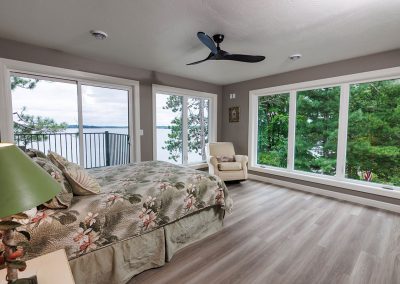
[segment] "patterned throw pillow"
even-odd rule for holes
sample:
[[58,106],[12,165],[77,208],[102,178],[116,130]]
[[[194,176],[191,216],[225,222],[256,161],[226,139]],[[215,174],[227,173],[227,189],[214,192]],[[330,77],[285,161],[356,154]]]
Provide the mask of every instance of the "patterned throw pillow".
[[49,151],[48,154],[49,159],[62,171],[72,187],[72,191],[74,195],[91,195],[100,193],[100,186],[98,182],[94,178],[89,175],[87,171],[83,169],[78,165],[69,161],[55,152]]
[[43,205],[51,209],[61,209],[68,208],[71,204],[72,199],[73,197],[72,188],[64,176],[61,170],[51,163],[51,161],[47,159],[39,157],[35,157],[32,159],[48,173],[58,182],[59,182],[62,188],[61,192],[59,193],[49,201],[44,203]]
[[46,159],[49,158],[46,155],[46,154],[39,150],[35,149],[27,149],[25,152],[28,156],[32,158],[34,157],[38,157]]
[[79,167],[72,165],[70,165],[65,168],[64,173],[70,183],[72,187],[72,190],[75,195],[90,195],[99,194],[101,189],[99,184],[94,178],[89,175],[87,171]]
[[48,157],[54,165],[56,165],[60,170],[64,171],[67,166],[72,165],[70,164],[77,166],[75,167],[79,167],[79,165],[69,162],[69,161],[60,155],[54,152],[50,151],[48,153]]
[[216,157],[218,162],[220,163],[223,162],[235,162],[235,156],[233,155],[221,155]]

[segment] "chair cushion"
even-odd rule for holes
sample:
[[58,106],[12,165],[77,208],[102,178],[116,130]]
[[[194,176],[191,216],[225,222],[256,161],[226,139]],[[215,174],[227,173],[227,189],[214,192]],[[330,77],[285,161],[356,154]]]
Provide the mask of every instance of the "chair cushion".
[[242,164],[239,162],[220,162],[218,166],[220,171],[233,171],[242,170]]

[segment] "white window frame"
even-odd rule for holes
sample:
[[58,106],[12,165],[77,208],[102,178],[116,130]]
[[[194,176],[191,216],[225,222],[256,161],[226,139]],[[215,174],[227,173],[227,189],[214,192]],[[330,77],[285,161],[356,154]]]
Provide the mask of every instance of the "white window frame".
[[[265,173],[285,177],[348,189],[400,199],[400,191],[391,189],[398,189],[398,187],[362,181],[347,179],[345,177],[345,169],[347,145],[348,108],[350,85],[354,84],[385,80],[396,79],[400,79],[400,67],[391,68],[354,74],[323,79],[254,90],[249,91],[249,134],[248,139],[249,169],[256,172]],[[339,86],[341,90],[339,115],[338,138],[336,175],[332,176],[310,173],[294,169],[294,155],[295,139],[296,117],[296,95],[298,91],[321,88],[331,87],[334,86]],[[281,168],[257,164],[258,115],[258,97],[263,96],[273,95],[286,93],[290,93],[289,117],[288,150],[288,168]]]
[[208,142],[215,142],[217,138],[217,95],[212,93],[203,92],[180,88],[171,87],[162,85],[152,84],[152,94],[153,116],[153,159],[157,161],[157,147],[156,108],[156,97],[157,93],[172,95],[182,96],[183,98],[182,114],[183,118],[183,159],[182,165],[188,165],[195,168],[200,168],[208,164],[204,162],[196,163],[187,163],[188,159],[187,144],[187,135],[185,135],[185,131],[187,134],[187,102],[188,98],[205,98],[210,100],[209,119],[209,133]]
[[[0,133],[2,142],[14,142],[13,128],[12,101],[10,81],[10,77],[11,73],[24,73],[35,76],[41,77],[53,78],[61,80],[76,81],[78,88],[78,102],[80,101],[81,95],[81,85],[88,85],[93,86],[119,89],[128,91],[129,103],[128,110],[129,114],[129,135],[132,137],[130,145],[130,161],[137,162],[141,161],[140,135],[140,98],[139,81],[132,80],[85,72],[74,70],[32,63],[0,58]],[[80,155],[82,160],[83,155]]]

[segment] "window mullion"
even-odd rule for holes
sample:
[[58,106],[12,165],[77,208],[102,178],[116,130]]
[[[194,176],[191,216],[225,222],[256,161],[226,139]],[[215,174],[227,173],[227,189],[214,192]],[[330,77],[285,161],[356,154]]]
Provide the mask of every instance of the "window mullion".
[[182,155],[183,155],[182,159],[182,163],[186,165],[188,162],[188,98],[185,96],[183,96],[182,113]]
[[340,103],[339,116],[338,137],[337,152],[336,175],[339,178],[344,178],[345,176],[346,155],[347,143],[347,139],[348,117],[350,89],[349,84],[342,84],[341,86]]
[[83,126],[82,99],[82,84],[78,80],[77,85],[77,97],[78,113],[78,117],[79,137],[79,163],[82,167],[86,166],[84,164],[84,152],[83,133]]
[[296,91],[292,90],[294,91],[290,91],[289,110],[289,117],[288,138],[288,150],[287,163],[287,167],[290,171],[294,170],[295,146],[295,138],[296,116]]
[[10,73],[4,64],[0,61],[0,122],[0,141],[3,142],[10,142],[10,143],[14,142],[14,138],[13,129],[14,125],[13,122],[12,103],[10,77]]
[[248,140],[249,146],[249,164],[250,166],[254,166],[258,164],[258,140],[259,136],[258,132],[259,126],[259,120],[258,116],[259,108],[259,96],[254,95],[250,97],[250,103],[249,101],[251,111],[249,112],[254,114],[252,116],[249,120],[249,133],[251,133],[249,136],[249,142]]

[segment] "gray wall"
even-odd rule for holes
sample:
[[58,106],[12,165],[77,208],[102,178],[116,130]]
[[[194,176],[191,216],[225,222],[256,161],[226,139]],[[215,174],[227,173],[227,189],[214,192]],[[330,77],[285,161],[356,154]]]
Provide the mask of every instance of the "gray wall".
[[151,84],[158,84],[218,94],[218,140],[221,136],[221,123],[222,87],[217,85],[152,71],[134,68],[107,62],[99,61],[69,54],[60,51],[21,43],[4,39],[0,39],[0,58],[5,58],[35,63],[52,66],[76,70],[129,79],[140,81],[140,95],[141,127],[144,131],[144,136],[141,137],[141,155],[142,160],[153,160],[152,145],[153,141],[152,132],[152,93]]
[[[396,50],[337,62],[270,76],[237,83],[229,85],[223,87],[222,108],[222,140],[234,142],[237,154],[248,154],[248,148],[249,98],[249,91],[259,89],[313,80],[369,71],[400,66],[400,49]],[[371,194],[318,184],[256,172],[249,171],[250,173],[294,183],[298,184],[302,184],[336,192],[339,192],[395,204],[400,204],[400,200]],[[228,109],[233,106],[240,106],[240,123],[229,123],[228,118]],[[231,93],[236,93],[236,99],[228,99]]]

